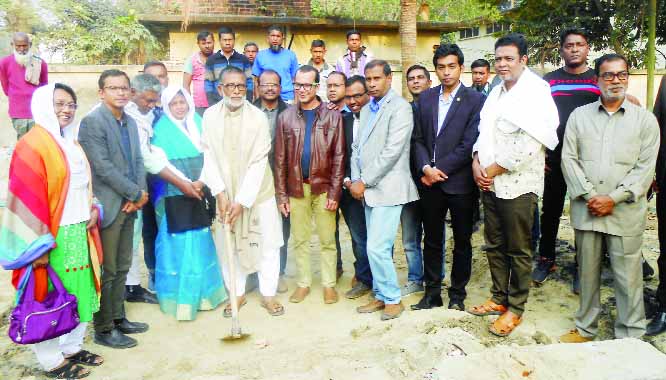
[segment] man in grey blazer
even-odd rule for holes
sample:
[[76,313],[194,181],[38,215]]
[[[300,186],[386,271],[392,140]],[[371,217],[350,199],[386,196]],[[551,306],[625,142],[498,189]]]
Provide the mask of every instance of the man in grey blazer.
[[137,341],[124,334],[147,332],[148,324],[127,321],[125,316],[124,303],[125,282],[132,258],[133,236],[133,228],[136,212],[149,200],[146,190],[144,162],[141,154],[137,126],[134,120],[123,111],[130,98],[130,80],[124,72],[117,70],[106,70],[101,75],[98,82],[102,104],[87,115],[81,122],[79,134],[79,141],[87,156],[91,166],[94,193],[103,205],[104,212],[101,234],[104,256],[102,269],[100,309],[94,316],[95,343],[114,348],[128,348],[136,345]]
[[367,252],[373,276],[373,287],[375,299],[366,305],[357,308],[358,313],[369,313],[384,310],[380,319],[387,320],[399,317],[404,310],[401,300],[401,292],[392,258],[392,249],[400,220],[401,211],[404,204],[418,199],[418,194],[410,172],[410,139],[413,128],[413,118],[411,105],[391,89],[392,77],[390,65],[384,60],[374,60],[365,65],[365,74],[368,92],[372,99],[361,111],[361,126],[358,139],[353,142],[351,164],[352,184],[350,190],[353,197],[364,200],[367,231]]

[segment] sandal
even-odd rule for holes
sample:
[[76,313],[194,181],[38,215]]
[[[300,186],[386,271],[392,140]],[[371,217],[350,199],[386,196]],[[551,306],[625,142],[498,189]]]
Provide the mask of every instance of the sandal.
[[507,312],[508,310],[506,306],[497,304],[491,300],[487,300],[486,302],[481,305],[475,306],[468,310],[468,313],[477,316],[497,315],[501,315]]
[[493,334],[501,337],[505,337],[511,334],[514,329],[522,322],[522,317],[509,311],[501,315],[494,323],[490,325],[489,330]]
[[46,371],[45,374],[47,377],[57,379],[80,379],[90,376],[91,372],[83,367],[73,362],[67,361],[67,363],[60,367],[50,371]]
[[[225,307],[223,312],[223,316],[226,318],[231,318],[232,316],[232,308],[231,303],[228,303]],[[245,298],[243,298],[241,302],[238,305],[238,310],[240,311],[241,308],[247,303],[247,299]]]
[[[65,358],[71,362],[88,366],[99,366],[105,362],[102,357],[85,350],[81,350],[75,354]],[[100,360],[102,361],[97,361]]]
[[262,301],[261,306],[266,309],[270,316],[280,316],[284,314],[285,310],[284,306],[278,302],[276,301],[272,301],[268,302]]

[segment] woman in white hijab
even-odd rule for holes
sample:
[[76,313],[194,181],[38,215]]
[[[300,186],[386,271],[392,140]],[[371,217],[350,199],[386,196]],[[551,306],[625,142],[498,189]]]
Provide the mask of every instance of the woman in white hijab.
[[[14,232],[11,242],[1,238],[2,252],[13,251],[20,255],[18,259],[8,260],[0,254],[0,261],[6,269],[14,269],[14,285],[18,286],[18,278],[34,275],[35,285],[35,299],[42,300],[48,289],[45,268],[49,264],[68,292],[76,297],[80,323],[74,330],[60,337],[31,345],[38,361],[49,377],[61,379],[79,379],[89,375],[90,371],[80,365],[98,366],[103,363],[102,357],[81,349],[87,325],[99,307],[99,264],[95,243],[89,248],[90,232],[96,228],[100,209],[92,203],[92,195],[90,170],[85,154],[76,141],[77,129],[74,118],[77,107],[75,92],[68,86],[57,83],[39,87],[32,96],[31,109],[35,122],[35,127],[20,139],[15,149],[10,168],[9,195],[2,228]],[[34,242],[29,236],[39,236]],[[36,240],[47,244],[35,244]],[[44,248],[33,249],[38,245]]]
[[[203,211],[205,202],[201,188],[196,189],[200,192],[198,199],[186,197],[175,185],[160,178],[151,184],[151,197],[155,207],[158,226],[158,234],[155,245],[156,263],[155,288],[162,311],[172,315],[179,320],[194,320],[199,310],[210,310],[216,307],[226,299],[222,276],[210,228],[210,215]],[[201,118],[195,111],[193,99],[184,88],[176,86],[164,88],[161,99],[164,113],[155,125],[151,144],[160,148],[164,151],[171,165],[190,181],[195,181],[199,178],[203,165],[203,157],[200,144],[201,128]],[[212,212],[216,211],[213,205]]]

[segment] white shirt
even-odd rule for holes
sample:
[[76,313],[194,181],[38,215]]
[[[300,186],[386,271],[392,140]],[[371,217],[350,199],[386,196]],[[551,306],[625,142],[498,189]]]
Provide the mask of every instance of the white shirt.
[[438,136],[450,108],[453,103],[455,97],[461,86],[461,82],[458,82],[457,86],[454,89],[447,97],[444,97],[444,86],[442,85],[440,89],[439,99],[438,106],[438,117],[437,134]]
[[62,130],[66,141],[60,145],[62,147],[66,157],[70,172],[69,185],[61,219],[59,225],[64,226],[84,222],[90,220],[89,193],[89,186],[90,178],[85,156],[81,148],[73,142],[74,137],[69,134],[76,134],[77,126],[71,125]]

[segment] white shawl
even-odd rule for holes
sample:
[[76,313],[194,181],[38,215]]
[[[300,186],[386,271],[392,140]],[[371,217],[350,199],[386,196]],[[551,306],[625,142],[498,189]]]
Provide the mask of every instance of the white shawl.
[[495,162],[495,151],[502,147],[495,147],[494,129],[498,127],[508,133],[514,130],[521,129],[552,151],[558,144],[557,130],[559,119],[557,108],[552,98],[549,85],[535,73],[526,68],[514,86],[500,97],[504,87],[504,83],[493,88],[486,101],[480,115],[479,136],[473,151],[478,152],[481,165],[485,168]]

